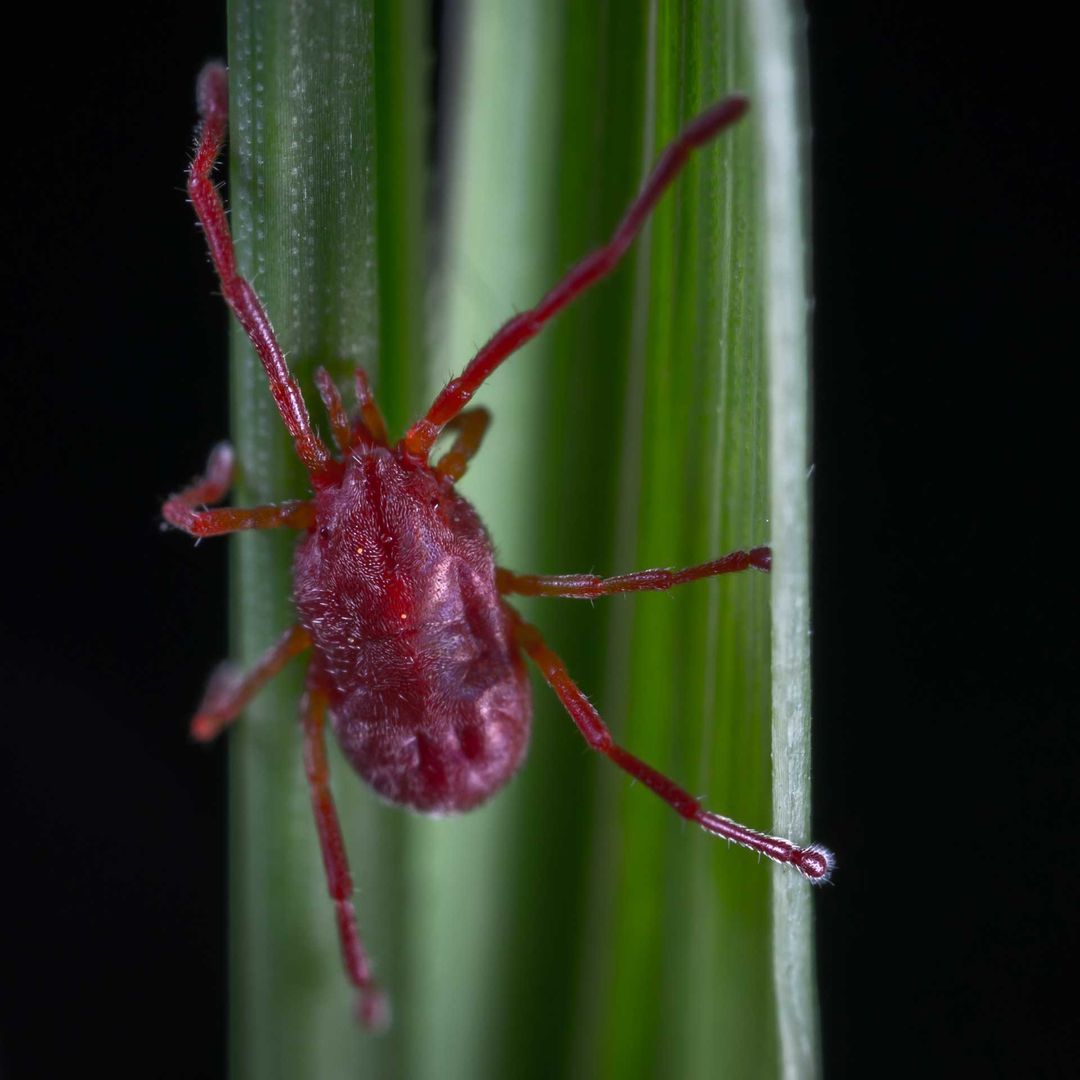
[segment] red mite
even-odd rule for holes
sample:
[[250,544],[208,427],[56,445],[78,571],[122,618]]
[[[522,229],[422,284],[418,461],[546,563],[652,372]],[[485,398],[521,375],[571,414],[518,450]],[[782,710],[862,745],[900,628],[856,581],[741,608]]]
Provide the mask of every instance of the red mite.
[[[273,397],[315,491],[312,499],[252,508],[197,509],[224,500],[231,483],[234,456],[226,443],[212,451],[205,476],[164,503],[165,521],[199,538],[247,529],[294,528],[303,531],[293,563],[297,621],[246,675],[226,670],[213,678],[191,728],[195,739],[211,740],[240,713],[252,696],[295,655],[310,652],[301,716],[305,766],[346,972],[359,993],[359,1017],[372,1028],[386,1024],[389,1006],[375,982],[359,937],[343,840],[329,786],[322,726],[327,712],[342,750],[357,772],[385,799],[431,815],[465,811],[485,801],[512,778],[526,753],[532,709],[523,653],[534,661],[588,743],[704,830],[794,867],[814,883],[827,880],[834,856],[821,846],[798,847],[705,810],[688,792],[615,743],[604,722],[538,632],[503,601],[506,594],[587,598],[644,590],[663,590],[711,575],[771,567],[771,551],[763,546],[682,570],[647,570],[615,577],[518,575],[495,565],[491,543],[476,511],[454,488],[484,436],[490,417],[483,407],[465,408],[485,379],[556,314],[617,264],[652,208],[695,149],[707,143],[746,113],[747,99],[732,95],[702,113],[669,145],[608,243],[579,262],[534,308],[508,320],[394,446],[362,371],[356,373],[359,413],[349,421],[336,387],[323,369],[315,377],[339,454],[333,454],[313,428],[301,391],[291,375],[263,307],[249,282],[239,275],[223,203],[211,177],[226,136],[228,88],[225,67],[210,63],[199,76],[197,95],[201,126],[187,185],[226,298],[264,365]],[[428,454],[447,427],[457,435],[449,450],[433,466]]]

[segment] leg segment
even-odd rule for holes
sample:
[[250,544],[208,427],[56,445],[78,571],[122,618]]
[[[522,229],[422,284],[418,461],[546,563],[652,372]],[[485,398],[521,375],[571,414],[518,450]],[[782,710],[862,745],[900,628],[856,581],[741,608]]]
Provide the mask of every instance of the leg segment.
[[232,485],[235,467],[235,454],[229,442],[220,442],[212,449],[208,458],[205,474],[180,493],[171,497],[165,505],[175,504],[179,506],[190,507],[206,504],[212,505],[221,501],[226,497]]
[[327,880],[328,890],[333,901],[343,960],[348,977],[359,993],[358,1016],[368,1028],[384,1028],[389,1020],[388,1002],[376,984],[358,932],[355,910],[351,900],[353,887],[343,838],[329,785],[329,775],[323,735],[326,700],[317,690],[309,689],[304,696],[301,707],[305,768]]
[[318,391],[327,413],[336,445],[343,454],[348,451],[352,443],[352,433],[340,394],[331,377],[324,367],[320,366],[315,370],[314,377]]
[[306,630],[295,625],[287,631],[257,662],[248,672],[240,673],[233,665],[223,664],[213,674],[201,704],[191,724],[191,736],[199,742],[209,741],[240,714],[255,694],[295,656],[310,647],[311,640]]
[[505,608],[511,620],[515,641],[537,665],[545,679],[556,693],[590,747],[606,756],[626,772],[643,783],[683,817],[698,824],[708,832],[765,855],[778,862],[792,865],[811,881],[818,883],[828,880],[834,864],[834,858],[828,850],[817,845],[800,848],[783,839],[762,834],[703,808],[697,800],[671,780],[615,743],[610,732],[596,710],[569,675],[561,659],[549,648],[536,628],[525,622],[510,608]]
[[351,425],[348,419],[338,389],[325,368],[319,367],[315,373],[315,380],[330,421],[336,445],[344,455],[356,444],[387,446],[385,422],[371,392],[366,375],[361,368],[356,370],[355,377],[359,409],[358,415]]
[[704,145],[741,117],[749,106],[743,96],[733,95],[716,104],[691,122],[664,151],[641,192],[628,209],[609,242],[577,263],[537,306],[508,320],[480,350],[459,377],[452,379],[438,395],[426,414],[411,427],[402,442],[409,453],[425,459],[443,427],[467,404],[480,386],[501,363],[537,334],[552,317],[616,266],[661,195],[677,176],[693,149]]
[[491,421],[491,412],[482,406],[463,411],[447,425],[457,425],[458,434],[451,448],[439,461],[435,467],[435,471],[455,482],[465,474],[468,463],[477,452]]
[[197,511],[178,503],[175,497],[167,501],[163,508],[163,515],[168,523],[198,538],[221,535],[244,530],[258,530],[280,528],[306,529],[312,525],[315,519],[315,510],[312,503],[303,500],[250,508],[227,508]]
[[660,569],[645,570],[604,579],[594,575],[518,575],[502,568],[496,570],[496,585],[501,594],[593,599],[620,593],[655,590],[661,591],[705,577],[753,569],[768,571],[771,567],[771,550],[765,546],[747,551],[736,551],[711,562],[675,571]]
[[366,374],[363,369],[358,368],[355,373],[355,383],[359,409],[357,427],[368,434],[377,445],[388,446],[388,437],[385,421],[372,393]]
[[214,536],[247,529],[267,529],[280,527],[307,528],[314,522],[314,507],[307,501],[292,501],[273,506],[208,510],[195,510],[198,505],[220,502],[226,496],[231,485],[234,467],[234,454],[229,443],[220,443],[211,451],[205,475],[181,492],[170,497],[163,506],[162,515],[168,523],[196,537]]
[[313,428],[300,388],[291,374],[265,311],[252,286],[237,272],[233,244],[223,203],[211,176],[226,137],[228,92],[226,70],[219,62],[204,66],[198,80],[197,99],[201,121],[196,152],[189,170],[187,190],[205,234],[212,259],[221,283],[224,296],[249,338],[265,369],[276,405],[295,444],[298,455],[318,488],[332,475],[334,464],[328,450]]

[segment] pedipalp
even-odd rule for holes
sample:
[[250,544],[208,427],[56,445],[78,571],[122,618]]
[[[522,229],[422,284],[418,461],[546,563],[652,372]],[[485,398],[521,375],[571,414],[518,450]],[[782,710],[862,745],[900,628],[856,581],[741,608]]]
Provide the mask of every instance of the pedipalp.
[[455,482],[465,474],[468,464],[478,451],[491,421],[491,412],[480,405],[463,411],[448,423],[447,427],[457,426],[458,434],[449,451],[443,455],[434,467],[434,471]]

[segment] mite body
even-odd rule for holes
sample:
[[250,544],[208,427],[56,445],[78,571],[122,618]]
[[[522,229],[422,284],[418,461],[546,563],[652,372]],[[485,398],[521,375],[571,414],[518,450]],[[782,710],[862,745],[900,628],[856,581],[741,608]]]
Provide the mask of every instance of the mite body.
[[295,597],[300,622],[313,641],[309,679],[324,691],[337,738],[356,771],[384,798],[431,814],[466,810],[485,800],[510,779],[526,753],[532,709],[528,681],[496,583],[494,558],[489,538],[476,512],[444,475],[381,446],[353,449],[340,483],[318,494],[315,501],[318,526],[302,538],[295,559]]
[[[523,657],[533,660],[588,744],[704,830],[795,868],[811,881],[826,881],[834,863],[828,850],[762,834],[706,809],[684,789],[620,746],[557,655],[504,599],[511,594],[593,599],[624,592],[662,590],[718,574],[771,569],[771,551],[764,546],[733,553],[683,570],[647,570],[615,577],[519,575],[495,564],[490,540],[476,512],[454,487],[481,444],[489,419],[486,409],[466,406],[487,377],[558,312],[616,266],[654,205],[690,155],[744,115],[746,99],[732,95],[701,114],[669,145],[608,243],[585,257],[533,308],[507,321],[396,444],[391,443],[363,371],[356,371],[357,414],[348,418],[337,388],[324,370],[315,375],[337,452],[318,436],[256,292],[238,272],[225,209],[211,176],[225,140],[228,80],[223,66],[211,63],[201,74],[197,90],[201,124],[187,189],[205,233],[223,293],[264,367],[275,403],[310,479],[313,498],[254,508],[204,508],[224,500],[231,484],[234,456],[226,443],[212,451],[205,475],[164,503],[165,521],[197,537],[283,527],[302,531],[293,569],[297,623],[245,674],[224,667],[213,677],[191,728],[196,739],[210,740],[239,715],[250,698],[294,656],[309,654],[301,717],[305,769],[347,976],[356,988],[362,1022],[376,1028],[388,1020],[388,1004],[375,982],[359,937],[344,843],[329,786],[323,731],[326,714],[349,762],[384,799],[433,815],[468,810],[497,792],[521,765],[527,746],[533,707]],[[436,463],[428,459],[444,431],[455,433],[453,445]]]

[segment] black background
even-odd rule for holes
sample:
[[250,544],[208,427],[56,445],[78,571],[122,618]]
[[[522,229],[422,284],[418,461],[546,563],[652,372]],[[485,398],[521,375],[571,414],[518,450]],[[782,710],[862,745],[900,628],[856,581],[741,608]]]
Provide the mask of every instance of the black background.
[[[1075,1001],[1056,986],[1076,948],[1072,785],[1076,770],[1076,595],[1068,516],[1073,510],[1077,255],[1075,90],[1065,35],[1012,11],[1008,24],[926,5],[816,3],[810,7],[816,257],[815,833],[840,853],[836,884],[819,894],[819,959],[828,1074],[859,1077],[917,1063],[932,1074],[1066,1075],[1075,1055]],[[6,65],[0,398],[6,562],[0,662],[8,705],[0,732],[0,822],[4,831],[0,976],[0,1076],[55,1075],[81,1061],[119,1074],[216,1076],[224,1053],[224,754],[194,750],[182,728],[207,671],[224,652],[224,547],[168,543],[157,531],[159,501],[225,431],[223,314],[181,186],[192,117],[191,86],[201,61],[224,52],[224,18],[215,5],[160,4],[137,19],[102,4],[56,19],[34,10]]]

